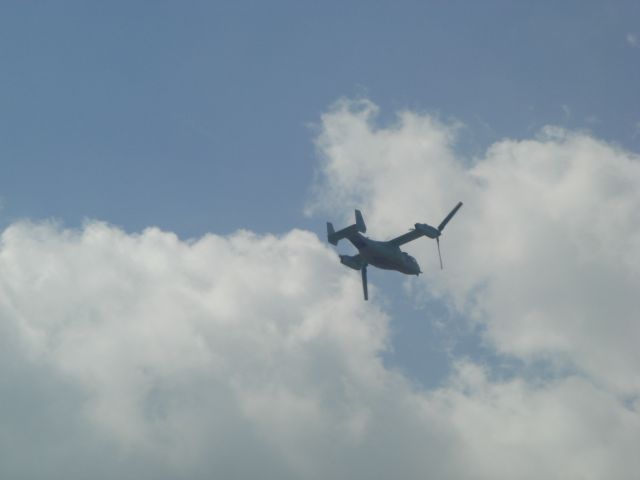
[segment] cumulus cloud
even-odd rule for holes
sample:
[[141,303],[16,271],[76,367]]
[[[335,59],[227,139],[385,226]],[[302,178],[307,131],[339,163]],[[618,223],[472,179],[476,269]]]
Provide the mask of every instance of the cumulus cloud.
[[[416,221],[438,222],[460,198],[466,205],[443,237],[443,249],[449,268],[441,274],[426,274],[424,286],[428,291],[453,298],[462,312],[480,322],[486,330],[485,337],[497,350],[525,360],[548,359],[579,369],[620,395],[640,395],[640,356],[635,340],[640,337],[640,326],[637,321],[640,301],[635,293],[640,277],[640,158],[585,134],[547,126],[533,140],[503,140],[491,146],[482,158],[466,159],[455,153],[456,125],[448,125],[429,115],[401,112],[395,124],[383,128],[375,125],[376,106],[371,103],[342,101],[323,117],[317,144],[322,160],[318,192],[330,191],[332,195],[316,197],[315,208],[345,210],[344,206],[359,205],[382,238],[406,229]],[[435,270],[437,259],[430,248],[413,247],[414,251],[428,272]]]
[[626,38],[627,43],[631,46],[635,48],[640,48],[640,37],[638,34],[634,33],[627,33],[625,38]]
[[[549,418],[570,419],[573,400],[567,404],[565,399],[585,395],[578,423],[563,426],[566,436],[554,447],[537,451],[545,461],[536,467],[537,473],[559,462],[553,451],[568,458],[575,456],[576,468],[587,453],[569,438],[573,434],[597,445],[606,431],[590,422],[577,426],[591,414],[587,412],[597,404],[621,426],[634,425],[626,434],[638,435],[637,399],[640,394],[640,356],[636,340],[640,338],[638,285],[640,280],[640,161],[638,156],[583,133],[545,126],[534,139],[500,141],[491,146],[481,158],[466,158],[456,152],[457,125],[445,123],[432,115],[401,111],[393,123],[382,126],[376,123],[377,106],[366,100],[353,102],[344,99],[322,117],[317,143],[321,162],[311,210],[343,214],[354,205],[362,208],[371,230],[387,239],[420,220],[436,224],[459,199],[466,205],[446,231],[442,241],[447,269],[440,273],[431,246],[408,245],[427,273],[422,280],[423,294],[447,300],[471,323],[481,328],[483,342],[497,353],[521,361],[524,369],[514,372],[514,381],[505,385],[487,383],[457,406],[461,409],[469,408],[477,418],[491,418],[492,438],[523,460],[536,450],[546,433],[557,434]],[[599,474],[565,470],[570,478],[625,477],[624,471],[605,461]],[[477,462],[497,454],[496,443],[474,439],[472,450],[481,446]],[[513,476],[488,461],[486,469],[498,478]],[[505,422],[513,423],[511,433],[499,440]],[[546,365],[532,380],[529,366]],[[513,404],[500,396],[518,392]],[[471,418],[465,418],[470,428],[462,433],[474,435]],[[509,410],[516,407],[523,414],[510,418]],[[620,465],[636,464],[629,454]],[[528,419],[539,415],[539,430]],[[486,396],[499,398],[483,406]]]
[[572,479],[632,478],[640,464],[634,452],[640,433],[640,419],[637,410],[626,409],[614,398],[590,382],[577,376],[569,376],[560,380],[538,383],[516,378],[505,382],[489,381],[485,370],[473,364],[461,363],[446,388],[431,395],[434,407],[447,421],[449,427],[458,433],[459,460],[468,466],[462,478],[502,479],[515,478],[532,480],[541,478]]
[[17,223],[3,231],[0,255],[0,308],[4,340],[11,349],[4,351],[9,399],[18,390],[15,400],[2,404],[4,475],[43,477],[39,468],[54,469],[59,478],[174,478],[179,474],[192,478],[256,478],[367,478],[382,473],[404,472],[411,478],[440,463],[447,440],[425,406],[425,399],[413,392],[402,377],[385,369],[378,355],[387,343],[387,316],[372,304],[361,302],[359,282],[336,264],[334,254],[311,233],[294,230],[283,237],[261,236],[242,231],[228,238],[210,235],[194,242],[181,242],[175,235],[152,228],[133,236],[108,225],[93,222],[80,231],[70,231],[51,224]]
[[[343,438],[356,435],[359,418],[364,414],[344,400],[352,387],[349,371],[357,372],[357,381],[374,382],[380,366],[374,353],[384,345],[385,316],[373,308],[367,309],[357,299],[358,285],[334,267],[330,252],[308,233],[295,231],[282,238],[257,237],[243,231],[230,238],[209,236],[189,245],[172,235],[152,228],[139,235],[129,235],[105,224],[91,223],[78,233],[51,225],[20,223],[7,228],[2,236],[0,305],[4,327],[12,332],[14,347],[31,369],[50,370],[75,389],[83,400],[77,414],[99,432],[123,448],[158,457],[181,467],[207,458],[236,465],[247,474],[261,463],[241,461],[242,456],[260,457],[270,449],[279,450],[278,438],[294,440],[302,432],[320,425]],[[343,373],[340,379],[331,378],[334,371]],[[281,467],[296,469],[283,460]]]
[[418,242],[410,247],[426,271],[423,294],[447,298],[460,313],[483,328],[486,345],[525,364],[546,361],[556,368],[554,376],[531,375],[528,368],[498,380],[491,366],[459,358],[450,377],[436,390],[424,391],[382,362],[381,353],[388,347],[390,315],[374,302],[362,302],[359,279],[337,263],[334,252],[311,232],[295,230],[279,237],[242,231],[229,236],[210,235],[188,242],[153,227],[134,235],[98,221],[76,231],[51,223],[16,222],[3,231],[0,241],[0,423],[0,473],[6,478],[393,478],[631,478],[640,466],[634,446],[640,443],[637,354],[634,350],[638,249],[638,158],[586,135],[547,128],[535,140],[498,142],[483,158],[465,159],[454,151],[457,127],[427,115],[403,111],[393,126],[376,127],[374,103],[344,101],[323,116],[316,144],[322,157],[313,208],[338,211],[350,218],[350,206],[362,206],[372,231],[392,236],[418,220],[437,223],[459,198],[466,204],[442,242],[448,270],[433,276],[438,256]]

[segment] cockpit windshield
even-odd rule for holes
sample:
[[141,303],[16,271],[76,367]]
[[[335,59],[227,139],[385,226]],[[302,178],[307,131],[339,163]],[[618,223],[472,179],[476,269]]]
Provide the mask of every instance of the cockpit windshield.
[[405,252],[403,252],[403,257],[404,255],[405,260],[414,265],[417,265],[417,263],[416,259],[407,253]]

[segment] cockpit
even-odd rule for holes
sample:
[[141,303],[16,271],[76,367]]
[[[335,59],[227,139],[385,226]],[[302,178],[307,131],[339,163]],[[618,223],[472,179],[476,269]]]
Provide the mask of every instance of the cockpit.
[[409,268],[407,273],[416,274],[421,273],[421,271],[418,263],[416,259],[407,253],[406,252],[402,252],[405,263]]

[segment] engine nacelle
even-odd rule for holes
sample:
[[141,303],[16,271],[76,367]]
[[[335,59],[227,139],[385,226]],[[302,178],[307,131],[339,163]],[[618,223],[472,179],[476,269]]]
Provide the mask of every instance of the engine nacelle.
[[440,236],[441,232],[436,228],[427,224],[416,223],[415,228],[417,231],[430,238],[436,238]]

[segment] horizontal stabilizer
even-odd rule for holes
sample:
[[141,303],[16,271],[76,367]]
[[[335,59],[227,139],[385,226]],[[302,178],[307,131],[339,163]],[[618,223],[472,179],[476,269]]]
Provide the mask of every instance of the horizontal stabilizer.
[[328,233],[328,242],[334,245],[337,245],[338,241],[345,238],[348,238],[354,235],[358,234],[357,224],[356,226],[355,224],[350,226],[333,233]]
[[335,230],[331,222],[327,222],[327,236],[328,242],[334,245],[337,245],[338,241],[345,238],[353,239],[354,237],[358,237],[358,233],[362,233],[366,232],[366,227],[361,213],[359,210],[355,210],[355,215],[356,223],[338,231]]

